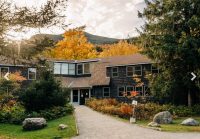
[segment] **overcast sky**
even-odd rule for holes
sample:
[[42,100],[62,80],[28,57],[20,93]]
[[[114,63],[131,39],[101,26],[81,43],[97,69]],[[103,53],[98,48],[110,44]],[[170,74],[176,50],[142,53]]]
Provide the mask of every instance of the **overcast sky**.
[[[69,0],[68,3],[68,7],[65,12],[67,16],[66,20],[66,24],[71,24],[71,28],[79,26],[86,25],[86,31],[92,34],[109,37],[116,38],[126,38],[129,36],[133,36],[137,35],[136,28],[139,28],[142,24],[143,26],[144,21],[138,18],[137,15],[137,10],[142,11],[145,6],[144,1],[145,0]],[[45,3],[46,0],[12,0],[19,6],[39,6],[44,3]],[[61,34],[65,31],[60,28],[54,27],[51,29],[43,29],[42,28],[41,33]],[[17,34],[17,35],[16,39],[20,39],[22,37],[29,37],[34,34],[38,33],[39,32],[35,30],[31,30],[26,33],[26,35],[22,34]]]

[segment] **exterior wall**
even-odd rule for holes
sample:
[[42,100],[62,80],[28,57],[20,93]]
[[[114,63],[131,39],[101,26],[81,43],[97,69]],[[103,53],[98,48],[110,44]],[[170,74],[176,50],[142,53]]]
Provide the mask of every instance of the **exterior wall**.
[[[30,67],[18,66],[12,66],[8,65],[10,66],[4,65],[0,65],[0,69],[2,67],[6,67],[7,68],[8,66],[9,70],[9,74],[10,73],[20,72],[22,76],[26,78],[27,80],[23,81],[22,83],[22,87],[23,87],[28,84],[32,82],[34,80],[28,80],[28,69]],[[38,71],[36,71],[36,75],[37,73],[36,78],[36,80],[38,76],[39,78],[38,73]],[[1,76],[0,78],[2,78]]]
[[[111,87],[109,86],[94,86],[92,89],[92,91],[91,94],[92,92],[91,96],[94,97],[99,98],[103,98],[104,97],[103,94],[103,88],[106,87]],[[110,95],[110,97],[111,97],[111,96]]]
[[[127,66],[119,66],[118,69],[118,77],[112,77],[112,67],[107,67],[107,76],[110,77],[111,81],[110,79],[110,97],[119,97],[118,94],[118,87],[135,86],[137,85],[137,83],[134,78],[135,77],[127,77],[127,72],[126,74]],[[140,76],[136,76],[141,79],[141,81],[145,84],[143,85],[148,86],[148,80],[146,76],[145,78],[145,74],[144,70],[142,70],[142,75]],[[141,65],[142,67],[142,69],[144,69],[144,67],[148,65],[149,66],[151,65],[149,64],[145,64],[145,65]]]

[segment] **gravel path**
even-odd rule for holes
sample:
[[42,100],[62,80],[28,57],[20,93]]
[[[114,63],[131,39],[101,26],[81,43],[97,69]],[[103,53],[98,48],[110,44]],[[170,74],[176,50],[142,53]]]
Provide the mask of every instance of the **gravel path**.
[[136,125],[131,124],[121,121],[109,116],[96,112],[85,106],[75,106],[75,111],[77,119],[79,131],[79,136],[74,137],[73,139],[200,139],[200,133],[176,133],[162,132],[150,129],[140,127]]

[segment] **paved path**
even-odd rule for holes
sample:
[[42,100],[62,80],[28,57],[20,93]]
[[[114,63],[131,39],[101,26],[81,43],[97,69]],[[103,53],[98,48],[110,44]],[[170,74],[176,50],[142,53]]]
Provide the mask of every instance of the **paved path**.
[[79,131],[79,136],[74,137],[74,139],[200,139],[200,133],[173,133],[156,131],[151,129],[144,128],[118,120],[112,117],[96,112],[85,106],[75,106],[75,111],[77,119]]

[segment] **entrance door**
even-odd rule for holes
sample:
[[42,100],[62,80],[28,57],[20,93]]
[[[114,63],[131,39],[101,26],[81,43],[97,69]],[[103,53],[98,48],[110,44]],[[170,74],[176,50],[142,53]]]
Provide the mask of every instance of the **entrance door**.
[[84,105],[85,103],[85,99],[88,98],[89,98],[89,89],[81,89],[80,92],[80,105]]
[[73,102],[77,103],[78,101],[78,90],[73,90]]

